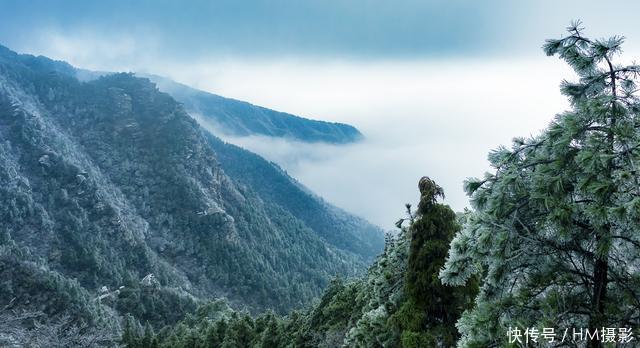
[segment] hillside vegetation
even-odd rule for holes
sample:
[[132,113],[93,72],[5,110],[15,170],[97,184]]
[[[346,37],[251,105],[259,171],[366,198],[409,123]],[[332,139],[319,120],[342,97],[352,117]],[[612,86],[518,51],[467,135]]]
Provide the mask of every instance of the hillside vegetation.
[[640,101],[636,95],[640,66],[618,64],[623,37],[595,40],[585,37],[579,23],[573,23],[564,37],[547,41],[544,47],[546,55],[559,57],[571,66],[579,77],[575,82],[563,81],[560,91],[569,98],[571,109],[557,115],[546,129],[535,137],[514,139],[511,148],[500,147],[489,154],[489,161],[494,169],[481,179],[471,178],[464,183],[474,209],[457,215],[437,201],[445,192],[427,177],[419,181],[420,201],[415,213],[407,204],[407,217],[398,221],[399,233],[388,237],[384,251],[370,268],[366,276],[348,280],[336,278],[315,305],[281,318],[269,313],[254,317],[232,311],[220,310],[220,303],[202,308],[201,316],[188,318],[177,325],[156,333],[131,325],[123,338],[129,346],[200,347],[519,347],[529,346],[612,347],[637,346],[637,333],[640,328],[640,190],[640,175],[636,166],[640,159]]
[[[0,52],[0,260],[0,309],[12,313],[43,313],[33,320],[72,317],[74,327],[108,327],[119,332],[123,315],[130,313],[134,319],[159,327],[179,321],[204,301],[225,296],[233,307],[255,313],[269,309],[282,313],[301,307],[317,296],[335,275],[351,276],[365,269],[365,262],[382,249],[383,237],[380,230],[325,203],[282,172],[277,166],[245,151],[236,150],[219,157],[215,150],[229,147],[201,128],[170,95],[160,92],[151,81],[128,74],[113,74],[86,82],[75,79],[73,67],[41,57],[19,55],[1,47]],[[239,160],[264,172],[244,175],[263,176],[260,183],[227,174],[224,167],[233,168],[231,162]],[[309,207],[304,214],[287,204],[286,194],[295,197],[296,204]],[[264,187],[283,188],[266,192]]]

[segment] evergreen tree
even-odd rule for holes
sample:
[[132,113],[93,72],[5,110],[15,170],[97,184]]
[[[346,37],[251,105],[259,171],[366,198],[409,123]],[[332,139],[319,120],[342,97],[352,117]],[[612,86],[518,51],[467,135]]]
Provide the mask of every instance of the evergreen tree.
[[218,321],[214,324],[209,326],[207,330],[205,341],[205,347],[217,347],[221,346],[224,338],[227,327],[227,323],[224,319]]
[[253,339],[253,328],[252,326],[253,322],[249,316],[245,314],[241,318],[235,311],[232,315],[226,334],[222,343],[221,347],[226,348],[234,348],[249,347],[251,342]]
[[[618,65],[615,60],[623,42],[622,36],[598,41],[585,38],[578,22],[571,25],[566,36],[557,40],[548,40],[544,47],[547,55],[557,55],[571,66],[580,78],[577,82],[562,82],[561,91],[571,101],[571,110],[558,115],[542,135],[529,139],[514,139],[512,149],[501,147],[491,153],[489,159],[496,172],[481,179],[470,179],[464,184],[476,211],[469,219],[464,230],[453,241],[445,268],[440,275],[446,284],[464,284],[474,273],[482,277],[482,287],[475,308],[465,313],[459,323],[463,335],[460,346],[505,344],[508,327],[588,328],[592,332],[603,327],[637,327],[640,308],[640,234],[637,226],[640,221],[640,195],[639,174],[635,165],[640,160],[639,110],[635,81],[640,70],[636,65]],[[600,340],[590,340],[590,347],[600,347]]]
[[135,348],[140,347],[139,336],[139,325],[136,321],[131,315],[127,315],[124,320],[126,325],[124,327],[121,341],[124,346],[128,348]]
[[269,348],[275,348],[283,346],[283,335],[280,324],[277,318],[273,315],[269,315],[266,323],[266,327],[261,336],[258,347]]
[[157,348],[158,346],[158,342],[156,337],[152,326],[147,322],[145,326],[144,333],[142,338],[140,341],[140,347],[143,348]]
[[460,229],[455,213],[447,206],[436,202],[438,197],[444,197],[443,189],[426,176],[419,181],[421,197],[416,217],[409,211],[413,223],[406,232],[410,235],[410,243],[405,285],[406,299],[393,319],[399,324],[401,331],[401,342],[403,347],[454,346],[458,336],[455,324],[464,309],[468,308],[478,286],[473,282],[463,287],[444,286],[438,277],[439,271],[443,267],[451,240]]
[[185,332],[183,336],[181,337],[182,341],[181,348],[198,348],[200,340],[199,339],[199,334],[196,328],[188,328]]

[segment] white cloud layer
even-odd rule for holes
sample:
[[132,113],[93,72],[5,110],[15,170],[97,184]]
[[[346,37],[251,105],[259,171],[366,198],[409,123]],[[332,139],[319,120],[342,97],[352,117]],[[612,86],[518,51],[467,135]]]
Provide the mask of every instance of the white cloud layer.
[[357,144],[342,146],[303,143],[264,137],[227,138],[226,140],[251,150],[281,165],[293,176],[330,201],[388,229],[403,213],[405,202],[415,203],[418,197],[417,182],[422,175],[429,175],[443,186],[447,197],[445,201],[458,211],[469,204],[462,188],[463,179],[472,176],[481,176],[488,168],[486,154],[500,144],[508,144],[514,136],[530,136],[545,127],[555,114],[566,109],[568,105],[557,89],[562,77],[571,78],[571,73],[558,59],[543,59],[496,62],[448,61],[401,61],[361,64],[351,62],[303,64],[299,62],[273,63],[230,63],[214,66],[182,67],[171,71],[174,78],[203,89],[277,109],[322,119],[349,123],[361,128],[367,139]]
[[483,59],[477,57],[442,59],[368,61],[284,58],[267,60],[230,59],[222,57],[198,57],[185,61],[166,60],[155,51],[152,38],[147,42],[121,37],[92,37],[90,33],[71,37],[50,32],[37,49],[29,51],[66,60],[77,66],[96,70],[148,72],[169,77],[186,84],[221,95],[311,118],[349,123],[359,128],[367,138],[362,143],[345,146],[311,145],[261,137],[227,139],[278,163],[296,178],[329,201],[388,229],[403,213],[403,204],[418,200],[417,181],[423,175],[431,176],[445,188],[446,203],[460,211],[469,203],[462,189],[462,181],[469,176],[481,176],[488,168],[486,154],[500,144],[508,144],[514,136],[529,136],[544,128],[555,115],[569,107],[557,89],[561,79],[574,77],[570,70],[556,58],[544,57],[541,51],[537,58]]
[[[524,4],[499,1],[485,4],[488,11],[476,11],[460,2],[444,6],[451,16],[474,19],[439,28],[443,31],[420,35],[425,28],[420,10],[440,16],[442,11],[424,11],[440,2],[419,4],[409,1],[391,5],[393,12],[361,12],[356,2],[349,7],[319,5],[324,16],[314,17],[315,12],[299,8],[275,8],[273,4],[258,2],[255,7],[229,2],[210,18],[206,7],[153,4],[151,11],[132,10],[126,2],[65,7],[51,5],[49,11],[34,12],[27,6],[7,3],[0,22],[0,39],[12,49],[68,61],[78,67],[103,71],[135,71],[158,74],[210,92],[310,118],[343,122],[357,126],[367,137],[362,143],[345,146],[299,144],[283,140],[255,137],[228,139],[282,165],[290,174],[330,201],[387,228],[403,213],[403,203],[417,201],[417,181],[421,175],[430,175],[445,188],[446,202],[459,211],[469,204],[462,190],[463,179],[488,171],[486,154],[500,144],[508,144],[512,137],[534,134],[568,106],[558,91],[559,82],[574,75],[558,59],[545,57],[539,48],[546,38],[559,37],[571,19],[583,18],[589,36],[627,35],[626,58],[634,58],[640,50],[640,32],[636,23],[638,1],[621,1],[617,11],[609,11],[611,3],[543,0]],[[353,25],[365,22],[391,37],[372,36],[365,42],[371,30]],[[342,18],[345,25],[327,29],[325,23],[330,18]],[[320,32],[299,31],[318,19]],[[399,22],[386,19],[411,17],[417,13],[419,21]],[[272,18],[257,10],[262,5],[277,15]],[[276,31],[251,32],[257,28],[270,28]],[[300,10],[306,17],[286,15]],[[423,51],[423,47],[436,47],[435,51]],[[445,35],[458,29],[461,35]],[[207,17],[207,23],[192,20]],[[398,51],[381,49],[396,46]]]

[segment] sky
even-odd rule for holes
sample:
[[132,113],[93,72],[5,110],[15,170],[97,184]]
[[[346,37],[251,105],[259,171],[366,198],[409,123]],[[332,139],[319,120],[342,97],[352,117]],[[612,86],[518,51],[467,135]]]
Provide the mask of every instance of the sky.
[[435,179],[445,189],[445,203],[460,211],[469,205],[461,184],[466,177],[479,177],[488,170],[487,153],[501,144],[508,144],[513,137],[537,134],[558,113],[569,107],[557,88],[562,79],[575,77],[559,59],[545,56],[540,48],[546,38],[558,38],[573,18],[583,20],[587,35],[599,38],[617,34],[627,36],[624,55],[628,60],[640,54],[640,27],[635,24],[640,2],[626,1],[477,1],[357,0],[143,1],[28,1],[0,0],[0,43],[16,51],[64,60],[78,67],[103,71],[127,71],[153,73],[214,93],[310,118],[349,123],[359,128],[366,137],[363,142],[345,146],[300,143],[262,137],[226,138],[280,164],[293,176],[332,203],[388,229],[403,214],[404,204],[418,201],[417,180],[425,174]]

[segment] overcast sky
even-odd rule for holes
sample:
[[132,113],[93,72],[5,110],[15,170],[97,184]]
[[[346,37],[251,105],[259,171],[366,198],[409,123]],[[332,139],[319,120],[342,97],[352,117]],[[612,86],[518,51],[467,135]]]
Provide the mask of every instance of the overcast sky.
[[416,202],[419,176],[429,175],[445,187],[446,202],[459,211],[469,203],[461,188],[463,179],[488,171],[486,153],[500,144],[508,144],[512,137],[535,134],[568,105],[558,91],[560,80],[574,76],[558,59],[545,57],[540,48],[546,38],[559,37],[572,19],[583,19],[587,34],[598,38],[616,34],[627,36],[626,58],[635,58],[640,50],[640,28],[637,24],[640,2],[624,1],[425,1],[329,0],[175,1],[102,1],[24,1],[0,0],[0,43],[18,52],[47,55],[83,68],[108,71],[138,71],[159,74],[211,92],[311,118],[351,123],[365,133],[366,141],[351,146],[307,145],[257,137],[230,139],[281,164],[288,172],[331,202],[386,228],[402,215],[404,202]]

